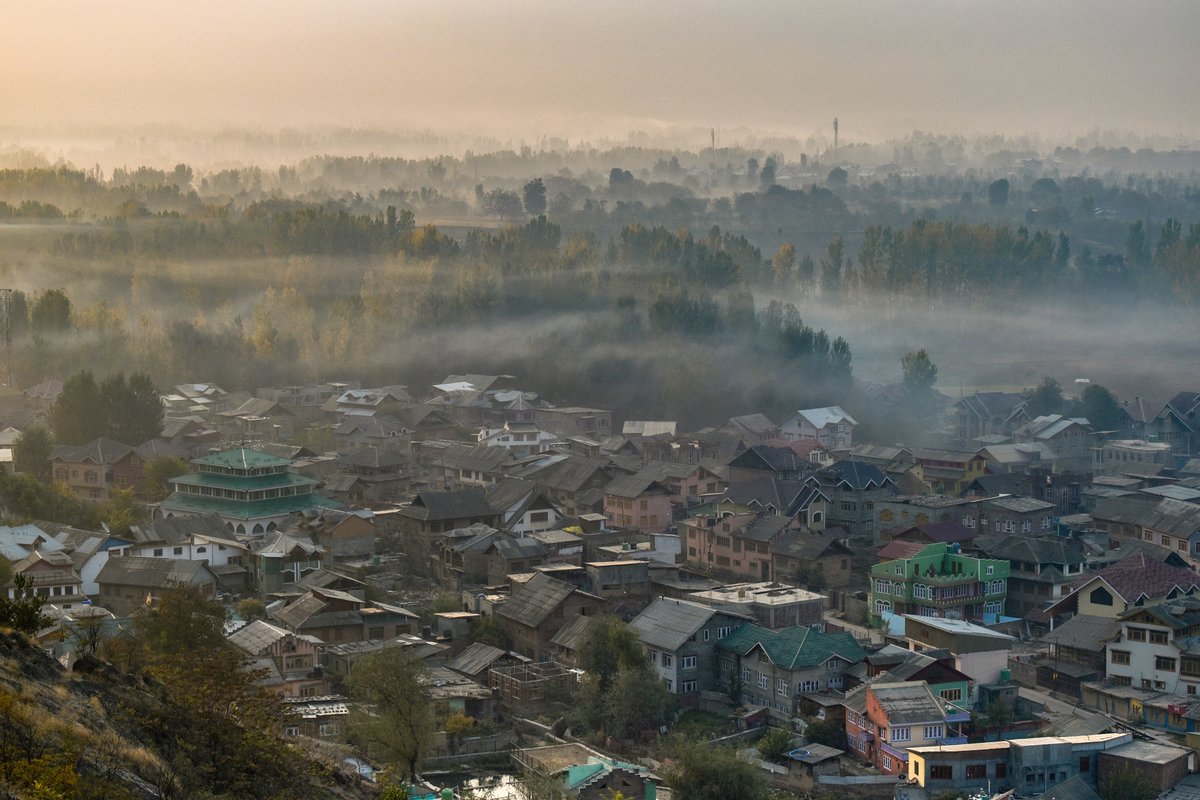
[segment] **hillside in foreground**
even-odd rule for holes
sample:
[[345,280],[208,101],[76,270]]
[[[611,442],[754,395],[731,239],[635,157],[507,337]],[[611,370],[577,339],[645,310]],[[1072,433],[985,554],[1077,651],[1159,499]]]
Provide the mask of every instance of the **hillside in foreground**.
[[0,798],[81,798],[118,800],[148,798],[353,798],[374,796],[369,789],[357,787],[354,779],[311,757],[296,745],[239,719],[244,709],[194,708],[188,697],[173,697],[166,684],[148,676],[126,673],[93,657],[85,657],[68,671],[17,633],[0,632]]

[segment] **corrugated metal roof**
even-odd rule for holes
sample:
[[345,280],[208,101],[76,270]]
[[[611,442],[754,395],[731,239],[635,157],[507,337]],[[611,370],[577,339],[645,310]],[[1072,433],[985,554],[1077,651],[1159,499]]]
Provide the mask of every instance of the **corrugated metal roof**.
[[552,644],[570,651],[578,651],[582,644],[595,618],[590,616],[578,616],[557,632],[551,640]]
[[474,642],[446,664],[446,668],[472,678],[478,675],[490,667],[497,660],[505,656],[506,652],[500,648],[480,642]]
[[291,635],[289,631],[271,624],[263,620],[254,620],[228,636],[227,641],[252,655],[259,655],[269,648],[276,642]]
[[901,682],[899,683],[878,683],[868,685],[867,690],[874,695],[886,714],[889,723],[893,726],[898,725],[942,721],[945,716],[943,707],[934,697],[925,682]]
[[514,592],[513,596],[497,610],[496,614],[525,626],[536,628],[573,593],[579,590],[572,585],[550,577],[543,573],[536,573],[524,586]]
[[718,610],[714,608],[689,601],[660,597],[630,622],[630,627],[634,629],[643,643],[648,646],[668,651],[675,651],[706,624]]

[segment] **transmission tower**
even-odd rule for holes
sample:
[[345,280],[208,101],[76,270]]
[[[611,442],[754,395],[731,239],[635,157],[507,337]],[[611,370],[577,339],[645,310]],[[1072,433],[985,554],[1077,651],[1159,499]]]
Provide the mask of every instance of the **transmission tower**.
[[15,388],[15,383],[12,362],[12,332],[11,318],[12,290],[4,287],[0,292],[0,323],[3,327],[3,337],[5,364],[5,377],[3,385],[10,389]]

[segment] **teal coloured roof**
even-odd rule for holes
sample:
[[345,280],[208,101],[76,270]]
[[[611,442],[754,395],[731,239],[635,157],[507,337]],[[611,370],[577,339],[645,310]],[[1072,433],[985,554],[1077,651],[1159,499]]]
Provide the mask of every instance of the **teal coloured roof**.
[[248,520],[274,516],[320,508],[343,508],[340,503],[317,494],[309,494],[255,501],[239,501],[184,494],[176,492],[161,503],[160,508],[166,511],[174,511],[186,513],[215,513],[225,518],[244,519]]
[[823,664],[835,655],[853,664],[864,659],[867,654],[849,632],[827,634],[802,626],[773,630],[747,623],[738,627],[718,643],[719,648],[745,655],[760,645],[772,663],[780,667],[793,670],[813,668]]
[[590,757],[588,763],[575,765],[568,767],[565,780],[566,788],[573,791],[580,789],[589,782],[614,770],[622,770],[639,775],[650,776],[649,772],[644,766],[607,758],[601,759],[594,757]]
[[222,475],[211,473],[192,473],[170,479],[170,483],[194,486],[207,486],[217,488],[234,489],[251,491],[277,488],[307,486],[315,487],[319,482],[303,476],[287,472],[255,476]]
[[566,780],[566,788],[572,789],[596,775],[608,770],[606,765],[599,763],[588,763],[590,764],[575,765],[568,768]]
[[239,469],[250,469],[283,466],[289,466],[291,462],[286,459],[280,458],[264,453],[246,448],[239,448],[199,458],[193,460],[192,464]]

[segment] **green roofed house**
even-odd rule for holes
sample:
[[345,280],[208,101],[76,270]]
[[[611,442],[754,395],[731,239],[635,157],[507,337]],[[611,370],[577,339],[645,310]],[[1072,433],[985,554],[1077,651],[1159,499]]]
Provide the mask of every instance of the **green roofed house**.
[[230,530],[240,534],[264,533],[276,529],[290,514],[323,508],[341,508],[339,503],[315,493],[317,481],[288,471],[292,461],[246,448],[239,448],[194,459],[192,463],[195,472],[170,479],[174,492],[153,510],[156,518],[205,514],[218,514]]
[[742,701],[767,707],[771,716],[786,723],[797,715],[797,704],[801,696],[830,689],[843,690],[846,671],[866,657],[866,653],[850,633],[824,633],[813,628],[802,626],[772,630],[753,624],[742,624],[717,643],[720,686],[727,687],[736,683],[741,686]]
[[958,543],[932,543],[910,557],[884,561],[872,567],[870,606],[871,624],[879,624],[881,619],[906,614],[925,617],[994,623],[1004,614],[1010,565],[1008,560],[979,558],[961,554]]

